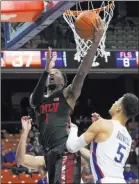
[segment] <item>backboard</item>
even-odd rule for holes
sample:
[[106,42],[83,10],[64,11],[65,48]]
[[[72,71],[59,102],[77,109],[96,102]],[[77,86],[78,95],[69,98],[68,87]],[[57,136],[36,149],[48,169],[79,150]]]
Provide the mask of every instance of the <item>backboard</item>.
[[[44,2],[44,9],[41,14],[37,19],[36,21],[32,22],[16,22],[18,23],[12,22],[7,22],[3,23],[4,29],[5,44],[5,48],[8,50],[15,50],[22,47],[22,46],[32,38],[35,36],[45,28],[49,26],[52,23],[68,9],[75,5],[76,1],[53,1],[55,2],[47,3],[49,2]],[[8,6],[8,2],[7,0],[7,4]],[[31,0],[30,3],[32,2]],[[20,0],[19,2],[21,2]]]

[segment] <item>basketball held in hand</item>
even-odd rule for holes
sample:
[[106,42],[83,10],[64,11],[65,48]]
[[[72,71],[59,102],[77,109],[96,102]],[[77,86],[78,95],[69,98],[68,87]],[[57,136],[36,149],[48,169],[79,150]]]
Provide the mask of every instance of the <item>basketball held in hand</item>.
[[94,33],[95,29],[96,27],[97,29],[97,20],[101,18],[100,17],[95,11],[86,11],[82,13],[77,17],[77,18],[75,22],[75,29],[77,33],[80,37],[81,38],[85,40],[92,40],[93,38]]

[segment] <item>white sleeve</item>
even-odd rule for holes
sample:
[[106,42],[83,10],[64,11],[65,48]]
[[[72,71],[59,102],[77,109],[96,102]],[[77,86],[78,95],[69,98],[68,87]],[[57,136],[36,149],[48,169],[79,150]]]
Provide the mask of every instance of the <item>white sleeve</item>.
[[74,153],[78,151],[82,148],[87,145],[86,141],[84,139],[84,134],[82,134],[79,138],[77,134],[78,132],[78,127],[75,125],[71,123],[71,128],[68,139],[66,143],[67,150],[72,153]]
[[136,146],[135,150],[137,157],[139,154],[139,148],[137,147]]

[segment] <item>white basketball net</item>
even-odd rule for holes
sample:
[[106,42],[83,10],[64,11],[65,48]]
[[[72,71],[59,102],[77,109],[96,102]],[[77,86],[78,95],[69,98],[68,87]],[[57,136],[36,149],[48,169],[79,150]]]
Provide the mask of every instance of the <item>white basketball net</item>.
[[[76,44],[76,48],[77,52],[75,55],[74,59],[79,61],[80,62],[82,58],[84,58],[86,55],[88,50],[91,46],[92,42],[91,40],[87,40],[81,39],[79,35],[77,33],[75,29],[74,23],[77,17],[78,16],[74,15],[73,11],[69,10],[68,10],[71,15],[66,15],[68,14],[64,13],[63,16],[66,22],[68,23],[72,30],[73,31]],[[108,56],[106,51],[105,50],[106,30],[107,31],[109,24],[113,16],[114,6],[114,4],[108,8],[105,8],[108,4],[109,6],[110,1],[103,1],[100,8],[104,8],[105,9],[103,11],[97,12],[100,16],[101,18],[104,22],[104,32],[99,44],[96,55],[94,59],[94,61],[96,60],[98,56],[103,57],[104,57],[106,62],[108,61],[107,58]],[[93,1],[89,1],[88,4],[88,10],[93,10],[95,9],[93,5]],[[76,11],[83,11],[79,2],[77,5],[76,3]],[[92,8],[89,8],[90,7]]]

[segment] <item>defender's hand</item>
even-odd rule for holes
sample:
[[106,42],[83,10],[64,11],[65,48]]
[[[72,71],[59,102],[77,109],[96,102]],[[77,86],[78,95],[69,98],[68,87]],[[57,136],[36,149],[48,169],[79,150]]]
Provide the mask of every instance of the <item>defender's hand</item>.
[[56,56],[54,57],[50,56],[52,55],[52,48],[49,47],[48,50],[47,56],[47,60],[46,67],[45,68],[47,72],[50,72],[53,67],[55,66],[55,62],[57,58]]
[[31,120],[29,116],[23,116],[21,119],[22,127],[23,131],[25,131],[29,132],[32,126],[31,124],[32,120],[32,118]]
[[91,116],[92,122],[94,122],[98,120],[103,118],[97,113],[93,113],[91,114],[92,118]]
[[96,43],[99,43],[103,35],[104,31],[104,24],[103,20],[99,18],[98,20],[97,18],[97,23],[95,27],[94,25],[95,29],[93,37],[93,40],[92,41]]

